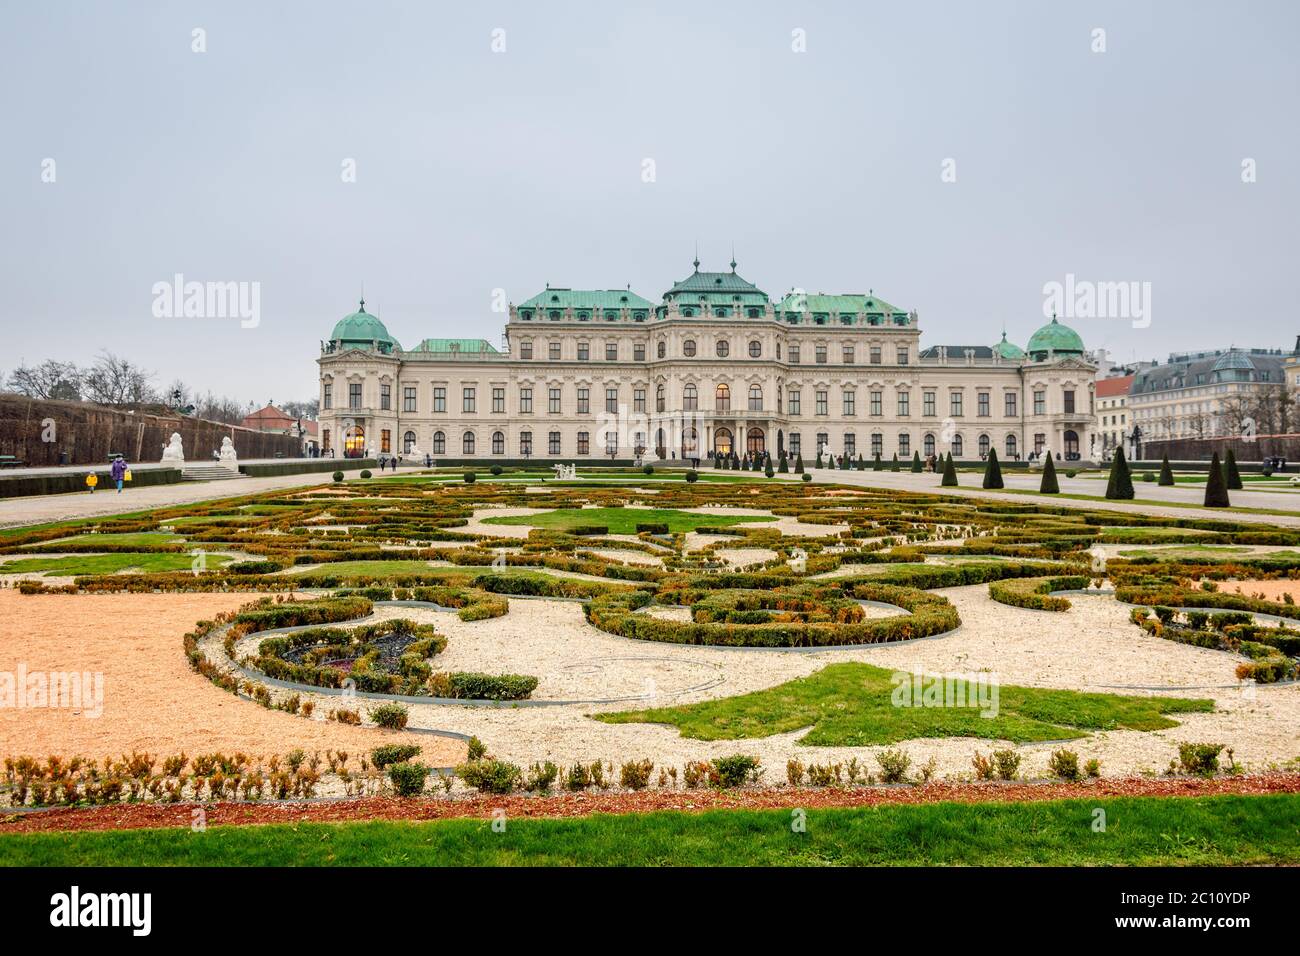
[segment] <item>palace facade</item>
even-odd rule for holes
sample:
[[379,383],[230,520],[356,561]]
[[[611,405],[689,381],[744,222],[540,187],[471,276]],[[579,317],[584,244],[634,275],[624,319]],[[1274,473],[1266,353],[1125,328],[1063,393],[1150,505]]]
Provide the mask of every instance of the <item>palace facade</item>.
[[921,346],[918,318],[873,294],[788,294],[775,301],[735,271],[701,272],[697,259],[693,273],[673,285],[656,304],[628,290],[549,288],[510,309],[502,350],[483,339],[426,339],[406,350],[365,306],[340,320],[320,349],[320,438],[323,454],[356,457],[384,454],[475,461],[542,459],[559,461],[706,458],[716,453],[830,454],[901,459],[950,452],[958,459],[977,460],[994,448],[1006,460],[1049,449],[1067,460],[1094,457],[1094,365],[1088,361],[1079,335],[1055,319],[1035,331],[1023,350],[1003,337],[991,344]]

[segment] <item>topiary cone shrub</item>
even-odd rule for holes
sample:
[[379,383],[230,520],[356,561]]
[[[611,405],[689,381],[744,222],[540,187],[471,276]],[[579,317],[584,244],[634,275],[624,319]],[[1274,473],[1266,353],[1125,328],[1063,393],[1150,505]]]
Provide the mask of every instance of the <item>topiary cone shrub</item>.
[[1117,447],[1109,475],[1105,498],[1112,500],[1130,500],[1135,497],[1131,474],[1122,449]]
[[771,463],[770,458],[766,464],[764,471],[765,477],[770,478],[774,477],[775,472]]
[[941,482],[941,487],[958,487],[958,481],[956,472],[952,457],[949,455],[944,457],[943,462],[943,470]]
[[897,453],[893,453],[890,470],[893,472],[898,472],[900,469],[898,457]]
[[1243,486],[1241,478],[1239,473],[1234,451],[1230,447],[1226,452],[1226,456],[1224,464],[1224,476],[1227,489],[1232,490],[1242,490]]
[[778,472],[784,474],[789,473],[789,469],[788,460],[784,452],[782,452],[779,459]]
[[1167,453],[1163,456],[1159,475],[1158,484],[1162,486],[1175,486],[1175,481]]
[[820,469],[825,467],[823,461],[821,452],[819,450],[815,463],[815,467]]
[[918,451],[914,451],[911,468],[912,473],[921,473],[923,470],[922,462]]
[[883,466],[880,453],[874,454],[873,471],[883,471]]
[[804,474],[805,472],[804,464],[802,458],[801,453],[797,453],[794,470],[796,474]]
[[1049,455],[1046,460],[1043,472],[1039,490],[1041,494],[1058,494],[1060,490],[1056,473],[1053,457]]
[[1223,469],[1217,451],[1213,455],[1207,481],[1204,502],[1204,507],[1230,507],[1230,503],[1227,485]]
[[1004,484],[995,448],[990,449],[983,478],[983,489],[1004,489]]

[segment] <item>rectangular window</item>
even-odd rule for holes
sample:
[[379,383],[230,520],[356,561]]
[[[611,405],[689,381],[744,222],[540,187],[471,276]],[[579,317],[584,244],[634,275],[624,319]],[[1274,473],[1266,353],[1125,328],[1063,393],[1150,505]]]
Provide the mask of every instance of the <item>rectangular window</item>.
[[417,408],[417,388],[414,386],[404,386],[403,391],[403,412],[416,412]]
[[491,446],[493,455],[503,455],[505,452],[505,440],[503,432],[497,431],[493,433]]
[[936,392],[932,391],[923,391],[923,416],[932,417],[936,416]]
[[820,455],[829,451],[829,447],[828,434],[824,432],[819,432],[816,436],[816,445],[817,453]]
[[979,392],[977,395],[977,415],[980,417],[990,417],[990,396],[988,392]]
[[883,435],[879,433],[873,433],[871,437],[871,453],[873,458],[883,455]]
[[618,413],[618,389],[615,387],[608,387],[606,390],[606,401],[605,405],[607,413]]
[[618,445],[618,437],[617,432],[613,431],[606,432],[606,446],[605,453],[612,458],[617,455]]
[[332,409],[332,384],[325,384],[323,388],[323,409]]
[[1013,418],[1017,416],[1017,393],[1011,392],[1004,393],[1004,400],[1005,416],[1009,418]]
[[899,347],[897,350],[897,365],[905,365],[909,364],[909,350],[905,347]]
[[589,433],[585,431],[580,431],[577,435],[577,453],[580,455],[587,455],[590,453],[589,442]]
[[827,347],[824,345],[815,345],[815,358],[816,364],[827,364]]
[[533,347],[532,342],[522,342],[520,345],[520,358],[524,360],[531,360],[533,357]]
[[360,383],[350,383],[348,387],[349,391],[349,409],[360,409],[362,400],[362,387]]
[[788,414],[792,416],[797,416],[801,415],[801,391],[797,389],[791,389],[788,393]]
[[855,433],[849,432],[844,434],[843,443],[843,452],[846,458],[852,458],[856,453],[856,438]]
[[878,365],[882,364],[882,352],[880,346],[870,346],[870,364],[874,365]]
[[442,386],[438,386],[433,388],[433,412],[445,413],[446,409],[446,388]]
[[380,384],[380,406],[381,410],[391,410],[391,385],[385,384]]
[[505,387],[494,387],[492,390],[492,413],[504,414],[506,410]]
[[788,363],[794,365],[800,364],[800,359],[801,351],[799,345],[790,345],[788,348]]
[[1067,414],[1073,414],[1075,411],[1075,390],[1063,390],[1063,396],[1064,412]]
[[646,393],[645,389],[634,389],[634,412],[646,412]]
[[644,362],[646,358],[646,353],[645,346],[642,342],[634,345],[634,360],[637,362]]
[[589,343],[585,342],[579,342],[577,345],[577,357],[578,361],[585,362],[589,360]]
[[963,414],[963,393],[955,391],[950,393],[950,415],[954,417],[961,417]]
[[578,414],[590,414],[589,388],[577,388],[577,410]]
[[551,455],[559,455],[561,452],[561,433],[557,431],[550,431],[548,437],[548,453]]
[[618,361],[618,347],[616,342],[607,342],[605,349],[605,361]]
[[532,453],[532,433],[529,431],[522,431],[520,434],[520,454],[523,456],[530,456]]
[[1041,415],[1046,414],[1046,394],[1045,390],[1035,390],[1033,393],[1034,415]]
[[842,347],[842,360],[843,364],[848,365],[854,364],[855,358],[855,348],[851,345],[846,345]]
[[558,342],[550,342],[548,348],[548,353],[550,361],[559,361],[561,358],[561,344]]
[[549,414],[559,414],[561,411],[561,404],[562,398],[561,393],[561,389],[557,387],[549,388],[548,395],[548,410]]
[[910,393],[906,391],[901,391],[897,393],[897,412],[898,416],[906,416],[910,415]]
[[873,416],[879,416],[883,414],[883,393],[877,390],[870,392],[870,414]]
[[462,411],[465,413],[472,413],[476,412],[476,389],[473,387],[463,387],[462,394]]
[[381,452],[386,454],[391,452],[391,431],[388,429],[381,429]]
[[910,441],[910,435],[907,433],[900,433],[898,437],[898,451],[900,458],[907,457],[911,454]]
[[828,414],[828,392],[824,390],[817,390],[815,393],[815,414],[819,416],[824,416]]
[[793,455],[799,455],[801,452],[801,435],[797,432],[791,432],[789,436],[790,454]]
[[854,416],[856,413],[856,391],[847,389],[842,392],[842,404],[844,416]]

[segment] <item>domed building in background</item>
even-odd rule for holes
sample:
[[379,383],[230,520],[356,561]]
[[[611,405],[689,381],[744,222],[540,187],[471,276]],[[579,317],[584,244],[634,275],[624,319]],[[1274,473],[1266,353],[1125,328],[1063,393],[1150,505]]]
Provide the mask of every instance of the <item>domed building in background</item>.
[[338,456],[413,455],[486,464],[548,459],[558,462],[707,459],[715,455],[828,455],[899,460],[945,454],[973,463],[995,449],[1004,460],[1022,460],[1048,449],[1069,461],[1092,457],[1094,373],[1078,334],[1054,319],[1034,332],[1023,351],[1004,335],[995,345],[921,345],[918,316],[874,294],[791,291],[776,300],[735,271],[700,271],[698,258],[691,273],[671,285],[657,304],[627,289],[583,290],[551,286],[510,308],[501,350],[483,338],[427,339],[405,351],[378,318],[361,308],[337,322],[320,355],[322,451]]

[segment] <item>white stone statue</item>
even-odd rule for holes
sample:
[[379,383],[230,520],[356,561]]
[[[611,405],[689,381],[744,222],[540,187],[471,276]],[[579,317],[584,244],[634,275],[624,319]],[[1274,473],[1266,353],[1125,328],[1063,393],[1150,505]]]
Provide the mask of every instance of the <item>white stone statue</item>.
[[553,467],[556,473],[556,480],[577,480],[576,468],[576,464],[555,464]]
[[236,452],[231,438],[227,436],[222,439],[222,444],[219,453],[219,462],[224,466],[237,470],[238,464]]
[[180,464],[184,464],[185,460],[182,444],[182,438],[179,433],[173,432],[168,443],[164,446],[161,461]]

